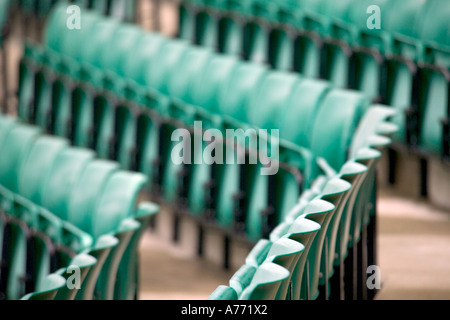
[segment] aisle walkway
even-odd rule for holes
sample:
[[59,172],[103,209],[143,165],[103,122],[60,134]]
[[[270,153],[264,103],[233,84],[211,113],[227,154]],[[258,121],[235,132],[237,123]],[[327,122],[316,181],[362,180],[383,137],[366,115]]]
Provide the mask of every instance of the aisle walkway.
[[384,191],[379,206],[380,223],[379,232],[380,236],[379,241],[379,259],[382,275],[383,287],[377,299],[450,299],[450,213],[433,208],[427,204],[416,201],[407,200],[394,196],[390,196]]

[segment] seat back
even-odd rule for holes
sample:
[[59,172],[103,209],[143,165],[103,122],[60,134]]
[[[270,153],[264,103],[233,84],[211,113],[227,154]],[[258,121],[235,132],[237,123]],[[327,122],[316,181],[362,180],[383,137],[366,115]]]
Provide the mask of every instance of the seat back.
[[239,300],[274,300],[281,285],[282,281],[286,280],[289,276],[289,271],[283,267],[276,264],[267,262],[259,266],[250,284],[242,293],[239,297]]
[[55,160],[63,150],[68,148],[68,141],[64,139],[56,138],[48,136],[44,136],[37,139],[24,163],[23,167],[19,174],[19,194],[32,201],[39,204],[42,203],[44,184],[46,180],[51,173]]
[[56,274],[50,274],[47,278],[42,288],[40,288],[38,292],[28,294],[28,295],[24,296],[21,300],[54,300],[58,293],[60,289],[62,289],[66,283],[64,278]]
[[2,148],[1,146],[2,153],[6,154],[9,156],[0,157],[0,183],[11,191],[16,193],[19,189],[19,175],[35,142],[38,138],[41,132],[41,130],[36,127],[26,126],[18,126],[13,129],[5,136]]
[[67,217],[70,197],[75,186],[87,166],[94,158],[94,152],[83,149],[73,148],[69,148],[64,150],[56,157],[51,171],[44,184],[40,205],[41,204],[62,219],[67,221]]

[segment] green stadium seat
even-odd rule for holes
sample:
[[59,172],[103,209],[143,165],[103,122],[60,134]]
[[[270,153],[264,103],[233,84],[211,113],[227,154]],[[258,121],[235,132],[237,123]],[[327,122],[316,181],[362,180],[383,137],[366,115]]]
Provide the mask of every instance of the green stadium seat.
[[[249,286],[252,280],[257,269],[257,265],[244,264],[236,271],[230,279],[229,281],[229,285],[234,291],[237,295],[238,296],[242,293],[245,288]],[[265,240],[260,240],[263,241]]]
[[[303,282],[304,278],[308,278],[308,274],[304,274],[304,270],[309,270],[308,254],[314,239],[321,227],[318,223],[300,216],[299,218],[292,222],[284,222],[279,224],[271,233],[270,237],[273,242],[280,240],[278,239],[286,238],[298,242],[304,246],[304,249],[298,259],[291,273],[291,280],[292,286],[290,298],[293,300],[299,300],[302,292],[306,293],[305,298],[308,293],[307,281]],[[298,208],[301,213],[306,209],[304,205],[302,209]]]
[[97,11],[102,14],[104,14],[106,15],[108,7],[108,1],[106,0],[100,0],[98,1],[93,1],[92,5],[92,9]]
[[[349,160],[342,168],[337,177],[351,184],[352,187],[342,200],[337,211],[333,217],[331,223],[327,236],[330,242],[327,247],[329,251],[328,257],[334,257],[328,261],[329,278],[334,277],[339,279],[337,288],[339,296],[334,298],[342,299],[344,295],[343,288],[343,285],[344,260],[347,255],[347,241],[355,200],[355,195],[360,191],[361,182],[368,170],[366,166]],[[330,293],[331,295],[336,294],[335,291]]]
[[239,297],[239,300],[274,300],[281,285],[283,281],[289,277],[289,271],[283,267],[277,264],[269,262],[266,262],[258,267],[252,280],[250,284],[242,293]]
[[[174,66],[173,72],[168,79],[168,91],[173,101],[169,109],[169,113],[171,117],[187,125],[191,126],[195,120],[195,110],[189,104],[192,100],[192,79],[204,69],[205,64],[207,64],[211,57],[211,53],[209,50],[200,48],[191,48],[186,50]],[[178,172],[183,167],[179,165],[174,165],[172,159],[168,157],[167,158],[163,181],[164,194],[166,198],[173,201],[175,199],[175,195],[179,189],[178,182],[180,181]],[[199,195],[200,199],[196,199],[197,202],[203,197]],[[200,188],[203,184],[199,182]]]
[[16,123],[16,119],[11,117],[5,116],[1,117],[0,118],[0,145],[2,145],[6,136],[10,131],[12,129],[13,129]]
[[137,136],[136,147],[138,151],[137,164],[137,170],[149,178],[147,189],[152,190],[156,179],[157,169],[157,163],[159,156],[159,137],[160,129],[158,117],[151,117],[144,113],[138,118],[137,125]]
[[[44,280],[44,276],[49,272],[50,265],[48,265],[50,250],[48,243],[49,239],[58,239],[56,231],[63,228],[70,232],[58,219],[49,212],[39,208],[31,202],[16,194],[7,201],[13,202],[9,207],[8,211],[14,214],[14,218],[8,219],[6,227],[10,230],[6,242],[9,246],[7,255],[9,267],[7,296],[10,300],[19,298],[24,287],[28,290],[33,283],[20,284],[25,273],[32,274],[37,287],[41,286]],[[47,178],[51,179],[52,175],[50,171],[53,164],[58,165],[58,155],[71,156],[76,156],[76,152],[64,154],[64,150],[69,150],[67,140],[43,136],[38,138],[39,131],[24,125],[19,125],[15,128],[8,128],[17,123],[8,118],[2,119],[2,130],[3,150],[10,150],[12,155],[16,154],[16,158],[7,159],[16,161],[16,163],[4,162],[3,166],[9,164],[18,168],[5,171],[11,175],[4,180],[11,185],[25,197],[37,203],[43,202],[43,191],[46,187]],[[29,237],[25,223],[39,232],[36,236]],[[14,142],[18,143],[15,148],[9,144]],[[24,261],[30,261],[31,256],[33,265]],[[93,154],[88,152],[88,159]],[[76,162],[72,157],[72,165]],[[74,245],[84,245],[73,242]],[[62,199],[63,203],[69,199]]]
[[[50,126],[51,116],[52,94],[52,88],[51,75],[48,68],[44,68],[38,71],[35,76],[35,91],[36,93],[34,97],[34,110],[33,123],[43,128],[47,128]],[[46,65],[46,61],[42,61],[43,64]]]
[[[270,130],[278,128],[283,131],[280,125],[279,115],[283,113],[280,110],[289,100],[292,94],[293,88],[302,80],[293,74],[278,72],[274,72],[264,78],[258,88],[254,92],[249,105],[248,116],[249,122],[259,128]],[[270,204],[268,199],[269,191],[269,178],[261,175],[257,166],[253,174],[250,178],[252,189],[247,191],[249,199],[248,218],[247,224],[249,236],[253,238],[257,238],[263,236],[261,226],[265,222],[257,221],[261,216],[261,211],[266,209]],[[301,193],[298,189],[296,197]],[[249,172],[249,175],[253,173]]]
[[[218,165],[218,179],[216,183],[217,200],[215,208],[216,212],[216,220],[219,225],[225,227],[239,229],[240,231],[244,231],[243,225],[244,221],[236,221],[235,216],[235,211],[239,205],[243,194],[242,186],[240,182],[241,171],[244,170],[243,166],[238,164],[238,154],[233,146],[227,145],[223,148],[226,156],[225,161],[226,165]],[[233,139],[232,144],[237,143]]]
[[[226,130],[242,129],[244,134],[247,128],[247,115],[241,105],[249,105],[251,97],[251,92],[257,88],[268,69],[255,64],[250,65],[240,63],[235,67],[233,67],[234,72],[230,72],[226,80],[220,85],[219,89],[218,102],[213,104],[205,104],[213,112],[225,115],[225,121],[222,129],[225,135]],[[216,209],[216,215],[220,224],[224,226],[231,226],[232,217],[233,217],[234,204],[229,199],[234,197],[245,191],[240,184],[240,171],[244,169],[243,166],[238,164],[238,154],[233,146],[242,142],[243,137],[240,137],[240,133],[236,131],[237,135],[230,140],[224,148],[227,165],[220,165],[218,170],[221,177],[217,182],[217,189],[218,197]],[[233,92],[232,96],[228,92]]]
[[[260,87],[263,80],[268,73],[268,69],[266,67],[256,64],[246,64],[242,63],[238,67],[231,75],[231,77],[221,91],[220,107],[219,112],[239,122],[239,124],[249,122],[245,110],[240,106],[245,105],[250,105],[252,97],[252,93]],[[233,91],[233,95],[226,94]]]
[[[19,176],[18,189],[18,193],[23,197],[15,196],[15,213],[22,221],[29,221],[32,225],[40,222],[35,216],[39,210],[35,207],[34,203],[39,203],[41,200],[44,181],[51,169],[52,164],[55,158],[67,145],[67,141],[50,138],[44,136],[36,140],[26,158],[22,159],[23,163],[22,167],[18,173],[14,173]],[[22,259],[28,259],[22,255],[30,250],[36,251],[33,253],[36,266],[33,269],[38,273],[34,276],[38,285],[41,277],[47,274],[49,266],[45,263],[47,255],[50,255],[47,242],[45,238],[37,237],[29,237],[26,233],[20,232],[18,228],[15,236],[23,238],[14,240],[13,242],[24,243],[23,249],[12,249],[12,259],[19,265],[24,266]],[[14,288],[14,284],[21,281],[11,276],[9,276],[10,284],[7,288]],[[21,269],[18,265],[17,268],[13,262],[10,272],[15,272]],[[47,221],[52,224],[58,226],[59,223],[54,221]],[[19,298],[15,294],[11,294],[11,297]]]
[[179,17],[180,23],[179,21],[180,27],[179,25],[178,38],[183,39],[190,41],[194,41],[195,33],[195,15],[192,11],[194,10],[193,5],[200,1],[193,0],[191,1],[187,1],[180,4],[179,11]]
[[[114,286],[119,265],[125,251],[128,247],[133,236],[141,227],[140,223],[134,220],[127,220],[127,218],[134,219],[134,214],[135,206],[139,192],[145,183],[145,179],[142,175],[138,174],[123,172],[118,171],[111,176],[106,185],[96,211],[97,216],[91,217],[95,222],[92,231],[94,236],[102,235],[115,230],[114,236],[120,240],[119,245],[113,249],[107,260],[100,276],[100,281],[105,281],[105,287],[101,287],[100,292],[102,300],[114,299]],[[137,252],[137,247],[129,249],[133,252]],[[105,276],[108,280],[103,280]]]
[[[350,190],[351,185],[345,181],[340,179],[331,179],[325,186],[323,192],[307,206],[312,206],[313,210],[310,214],[307,207],[302,215],[320,224],[321,228],[316,237],[308,256],[310,269],[309,290],[309,298],[316,299],[318,295],[318,285],[325,285],[331,273],[329,269],[330,264],[329,259],[335,258],[329,256],[328,247],[330,239],[327,236],[329,232],[330,223],[338,208],[344,195]],[[313,205],[317,205],[320,209],[316,209]],[[328,295],[327,291],[324,295]]]
[[[67,140],[43,135],[32,127],[18,123],[14,119],[1,117],[0,143],[2,143],[2,150],[11,151],[11,157],[2,163],[3,170],[1,183],[10,185],[20,194],[8,196],[8,192],[2,194],[2,209],[11,214],[5,221],[2,215],[2,241],[6,241],[7,247],[2,242],[2,256],[8,257],[8,266],[2,266],[2,271],[8,270],[7,299],[19,299],[25,288],[29,293],[31,288],[38,290],[45,283],[45,275],[49,274],[54,266],[49,263],[53,256],[58,255],[58,265],[67,266],[71,259],[60,252],[54,253],[49,241],[61,242],[73,252],[80,252],[84,250],[98,260],[86,276],[86,284],[79,293],[64,293],[64,295],[72,297],[77,294],[78,298],[89,299],[93,298],[95,285],[99,288],[95,295],[98,299],[113,299],[116,275],[127,297],[135,296],[137,284],[124,282],[123,278],[137,280],[137,246],[144,230],[140,227],[148,226],[150,217],[158,211],[158,207],[147,203],[135,207],[139,191],[147,180],[141,175],[118,171],[119,167],[116,163],[94,160],[94,152],[69,147]],[[92,235],[97,242],[93,248],[91,238],[82,239],[86,236],[77,228],[64,222],[61,218],[72,222]],[[61,217],[57,217],[45,209],[38,207],[39,204],[49,205]],[[20,279],[26,274],[32,276],[33,280],[24,282]],[[117,274],[120,264],[122,269],[129,273]],[[36,231],[29,236],[28,227]],[[64,187],[60,184],[64,179]],[[11,143],[17,143],[14,147]]]
[[114,248],[118,245],[119,241],[118,239],[110,235],[106,235],[101,237],[96,241],[94,246],[90,248],[88,254],[93,257],[97,260],[97,264],[91,268],[88,272],[86,276],[85,282],[82,288],[78,291],[76,295],[75,300],[91,300],[95,298],[94,294],[99,276],[106,261],[113,248]]
[[33,202],[38,204],[42,202],[44,182],[50,174],[55,160],[63,150],[69,147],[68,140],[48,136],[42,136],[37,139],[27,157],[23,159],[24,163],[20,171],[18,190],[19,194]]
[[234,291],[235,290],[231,287],[220,285],[208,298],[208,300],[237,300],[238,298],[238,294]]
[[[335,257],[335,250],[338,233],[339,223],[342,217],[342,211],[344,210],[351,188],[353,187],[350,183],[343,179],[339,178],[340,179],[332,180],[325,186],[321,199],[329,202],[335,205],[335,210],[327,226],[323,223],[322,228],[327,228],[326,232],[323,252],[324,258],[321,259],[321,274],[323,275],[320,279],[320,285],[325,287],[325,297],[328,298],[330,293],[330,289],[329,282],[334,273],[333,265]],[[335,182],[336,186],[330,186],[331,182]]]
[[244,52],[244,41],[243,37],[244,27],[244,21],[239,14],[234,15],[234,12],[241,11],[241,12],[246,10],[244,8],[248,7],[249,1],[238,1],[229,0],[222,2],[225,9],[219,20],[218,35],[217,34],[218,48],[219,52],[237,56],[243,56]]
[[256,267],[260,266],[266,259],[269,251],[272,245],[271,241],[267,239],[260,239],[253,247],[252,249],[247,256],[244,262],[248,265]]
[[117,274],[120,263],[124,253],[134,235],[141,227],[140,223],[132,219],[124,219],[115,230],[114,237],[118,239],[119,243],[118,246],[114,247],[109,254],[101,271],[98,279],[94,296],[100,300],[114,300],[115,291],[115,284],[116,278],[120,276]]
[[271,29],[269,36],[269,43],[268,60],[270,65],[274,68],[279,70],[292,71],[295,69],[296,59],[296,43],[299,37],[299,34],[298,30],[302,19],[301,11],[297,10],[295,1],[275,1],[276,3],[274,18],[272,22]]
[[[230,280],[230,286],[239,294],[249,286],[258,267],[264,263],[268,263],[272,262],[284,267],[292,274],[299,258],[304,248],[303,244],[285,237],[282,237],[273,242],[265,239],[259,240],[247,257],[246,262],[233,276]],[[291,299],[291,277],[288,277],[281,285],[276,296],[277,300]]]
[[26,225],[19,220],[15,220],[11,221],[7,216],[6,224],[3,229],[3,240],[2,259],[4,259],[2,267],[2,291],[8,300],[13,299],[19,299],[25,292],[25,282],[20,280],[26,273],[27,238],[27,234],[28,230]]
[[220,19],[221,17],[220,12],[217,7],[222,5],[221,1],[211,0],[213,1],[206,1],[200,6],[195,10],[197,10],[195,22],[194,39],[194,43],[203,47],[207,47],[217,51],[219,43],[219,33]]
[[42,194],[39,204],[48,209],[63,220],[67,220],[68,206],[71,192],[82,173],[89,164],[95,157],[94,152],[79,148],[67,148],[62,151],[55,159],[53,163],[52,170],[44,182]]
[[18,105],[18,116],[22,119],[27,121],[31,120],[34,115],[33,105],[34,107],[35,82],[36,70],[38,62],[40,62],[41,54],[40,50],[34,46],[31,46],[29,42],[26,42],[24,46],[24,54],[20,62],[19,69],[19,87],[18,96],[19,100]]
[[269,253],[268,251],[266,262],[272,262],[277,264],[285,268],[289,271],[290,275],[281,285],[276,296],[275,300],[291,300],[293,295],[292,290],[292,285],[291,278],[293,274],[297,264],[298,260],[302,254],[305,248],[303,244],[294,240],[287,238],[281,238],[274,242],[271,247]]
[[421,92],[424,98],[423,105],[419,107],[420,123],[419,145],[427,152],[436,155],[440,155],[444,158],[448,157],[449,153],[448,143],[450,134],[448,129],[450,113],[449,104],[449,83],[448,62],[450,43],[450,38],[448,34],[448,22],[445,18],[450,9],[447,3],[442,1],[436,1],[433,3],[426,4],[427,10],[423,17],[423,23],[421,29],[419,29],[419,39],[424,43],[425,49],[425,55],[424,60],[425,66],[422,70],[422,79],[420,87]]
[[[220,94],[222,89],[227,83],[233,71],[237,66],[237,59],[232,56],[220,56],[214,55],[206,61],[206,64],[196,77],[192,87],[190,97],[186,97],[187,102],[199,107],[195,117],[195,121],[202,121],[202,128],[204,131],[209,129],[218,130],[225,136],[225,129],[223,121],[220,117],[215,115],[218,111],[220,104]],[[193,212],[200,212],[206,208],[207,204],[205,203],[206,195],[206,188],[203,186],[212,181],[219,182],[223,178],[218,174],[214,175],[215,170],[211,169],[211,166],[204,163],[202,165],[193,163],[191,166],[191,176],[189,184],[188,203],[189,209]],[[197,152],[203,153],[208,144],[199,145]],[[220,142],[223,154],[227,151],[224,144]],[[216,164],[217,171],[221,170],[223,166],[219,164]]]
[[[338,89],[333,91],[324,99],[323,103],[316,116],[312,137],[311,148],[317,156],[324,157],[332,167],[337,170],[344,164],[347,159],[346,154],[352,140],[353,134],[357,127],[360,119],[368,107],[368,102],[361,94],[354,92],[345,92]],[[331,143],[330,137],[334,137],[332,142],[336,142],[335,137],[340,137],[339,143]],[[337,117],[342,117],[343,121],[336,121]],[[322,128],[329,128],[329,130],[322,130]],[[342,108],[336,107],[341,106]]]
[[17,174],[21,169],[34,143],[42,131],[36,127],[28,126],[21,126],[19,127],[14,127],[4,138],[2,148],[2,153],[10,155],[7,157],[1,157],[0,162],[0,184],[13,192],[18,192],[19,187],[19,183]]
[[73,288],[69,288],[69,282],[72,278],[79,270],[79,281],[80,289],[84,284],[85,280],[89,271],[98,261],[94,258],[86,254],[80,254],[73,258],[70,264],[67,268],[63,268],[57,271],[58,274],[62,276],[65,280],[67,285],[61,288],[58,292],[54,299],[66,301],[67,300],[74,300],[78,292],[79,288],[77,287],[77,283],[70,283]]
[[113,0],[110,5],[109,12],[109,16],[110,16],[121,21],[129,22],[133,22],[135,20],[136,12],[137,1],[135,0]]
[[26,295],[20,300],[54,300],[58,294],[60,290],[64,287],[66,283],[65,279],[61,276],[56,274],[52,274],[47,277],[45,284],[39,289],[40,291]]
[[351,159],[356,158],[361,149],[371,147],[372,137],[379,135],[385,135],[392,136],[398,128],[395,124],[391,123],[391,119],[397,114],[394,110],[381,105],[374,105],[367,111],[356,131],[353,139],[349,148],[349,158]]
[[312,137],[311,133],[314,125],[314,121],[317,117],[318,112],[324,99],[331,90],[330,85],[328,82],[303,78],[301,82],[296,85],[289,101],[283,108],[279,117],[279,121],[276,125],[282,125],[282,129],[280,129],[280,135],[282,138],[304,147],[309,148],[311,147]]
[[[55,263],[63,263],[65,253],[55,249],[51,242],[59,243],[64,246],[71,245],[62,241],[61,236],[63,232],[65,238],[75,246],[79,246],[80,249],[85,248],[92,243],[89,239],[82,239],[83,235],[73,228],[69,229],[55,216],[46,210],[35,205],[23,197],[11,193],[5,189],[1,189],[3,201],[2,208],[7,213],[3,241],[3,253],[6,264],[2,266],[2,291],[6,293],[6,299],[18,299],[26,292],[34,291],[44,284],[45,278],[51,271]],[[72,236],[81,238],[75,240]],[[81,240],[77,245],[77,240]]]
[[259,128],[269,129],[283,128],[279,126],[281,121],[278,116],[282,114],[281,109],[288,104],[290,98],[295,87],[303,80],[293,73],[275,72],[271,72],[268,76],[263,79],[257,90],[255,90],[249,105],[248,116],[249,122],[258,127]]
[[139,256],[138,249],[143,235],[150,223],[150,219],[159,212],[159,207],[157,205],[147,202],[145,202],[140,204],[136,211],[132,216],[136,221],[140,223],[140,228],[133,234],[128,246],[123,254],[119,267],[115,284],[114,295],[114,300],[132,300],[138,297],[140,279],[139,274]]
[[249,7],[248,22],[244,25],[243,36],[244,40],[243,49],[244,47],[243,55],[246,60],[262,63],[269,63],[269,23],[274,21],[276,18],[276,5],[268,1],[261,0],[263,1],[256,0],[249,3]]

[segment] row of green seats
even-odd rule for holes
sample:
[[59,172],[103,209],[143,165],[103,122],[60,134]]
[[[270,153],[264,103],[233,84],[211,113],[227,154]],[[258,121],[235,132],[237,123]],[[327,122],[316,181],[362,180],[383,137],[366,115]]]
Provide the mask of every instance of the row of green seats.
[[[6,214],[2,228],[2,265],[1,282],[7,299],[16,299],[45,285],[45,277],[63,267],[67,268],[75,254],[88,254],[97,260],[86,276],[85,285],[76,295],[76,299],[134,299],[137,293],[138,265],[137,250],[140,239],[151,218],[158,210],[157,206],[148,202],[137,202],[146,179],[143,175],[122,170],[116,162],[96,159],[94,152],[81,148],[71,147],[67,139],[45,135],[39,127],[23,124],[14,118],[2,116],[0,120],[0,150],[3,155],[0,161],[0,181],[2,200],[2,209]],[[27,233],[27,228],[34,231]]]
[[[221,285],[209,296],[210,300],[306,300],[317,299],[320,293],[326,299],[330,298],[332,290],[338,294],[332,299],[342,299],[349,296],[344,288],[352,288],[344,280],[350,281],[353,277],[346,277],[342,274],[344,261],[353,247],[360,241],[362,230],[368,223],[373,212],[371,195],[374,187],[372,181],[382,150],[389,145],[395,127],[382,119],[394,113],[388,109],[371,111],[371,122],[365,122],[362,130],[366,131],[366,140],[356,139],[352,153],[352,159],[345,164],[340,171],[329,178],[322,176],[315,181],[311,188],[303,192],[297,204],[284,219],[271,233],[268,239],[261,239],[253,248],[247,257],[245,263],[230,279],[228,285]],[[337,277],[339,281],[331,283],[332,276]],[[358,285],[365,288],[365,279]],[[366,269],[370,262],[367,259],[364,263]],[[352,269],[352,274],[357,271]]]
[[[0,285],[0,291],[1,299],[17,299],[22,297],[24,293],[28,293],[27,298],[35,297],[36,293],[46,291],[48,279],[50,272],[69,278],[72,271],[67,271],[78,268],[80,277],[77,281],[80,287],[63,287],[57,299],[70,300],[75,298],[80,288],[95,282],[96,278],[92,276],[86,277],[91,269],[97,264],[97,260],[92,256],[86,253],[93,244],[93,239],[86,233],[66,222],[61,220],[47,210],[31,203],[19,196],[0,186],[0,198],[2,202],[0,213],[0,258],[1,262]],[[24,207],[33,208],[32,212],[27,216]],[[112,239],[112,243],[116,245],[116,240]]]
[[[109,104],[103,107],[102,123],[83,121],[82,116],[88,117],[97,112],[92,112],[92,100],[85,98],[80,102],[85,103],[73,111],[80,112],[80,122],[76,113],[73,121],[75,128],[74,141],[75,145],[83,145],[78,138],[77,132],[85,137],[90,131],[83,128],[95,127],[98,135],[91,140],[97,141],[96,150],[102,156],[106,158],[111,156],[109,141],[118,141],[116,153],[123,166],[129,168],[131,164],[131,150],[136,149],[141,152],[142,158],[137,161],[139,164],[137,168],[151,177],[153,171],[160,175],[166,199],[173,200],[177,194],[178,186],[177,171],[180,167],[173,164],[168,150],[174,144],[171,140],[171,134],[174,129],[169,122],[163,128],[158,128],[155,117],[143,112],[135,119],[127,107],[129,102],[123,106],[119,104],[116,110]],[[33,120],[25,106],[29,105],[24,98],[28,87],[29,98],[33,98],[34,90],[31,88],[35,85],[40,86],[41,73],[36,77],[34,72],[29,72],[32,68],[22,67],[22,76],[27,79],[22,82],[20,103],[23,107],[18,111],[22,118],[29,120],[44,127],[48,127],[48,114],[60,112],[65,116],[73,114],[69,109],[71,99],[77,99],[69,96],[64,99],[57,99],[61,102],[51,113],[45,109],[51,107],[49,100],[41,99],[38,95],[36,115]],[[224,225],[232,223],[233,205],[230,200],[233,194],[238,192],[240,187],[239,178],[239,166],[221,166],[219,175],[229,180],[220,191],[225,195],[219,199],[219,206],[224,207],[218,215]],[[193,169],[193,177],[190,183],[190,206],[198,215],[204,207],[205,192],[203,186],[209,177],[210,166],[199,166]],[[59,127],[67,132],[67,121],[56,120],[54,129],[50,132],[59,135],[67,136],[59,131]],[[305,170],[311,177],[319,167],[306,157],[304,166]],[[165,170],[163,174],[159,172],[155,162],[161,147],[165,148],[162,162]],[[114,120],[108,120],[108,116],[124,123],[122,131],[117,133],[115,138],[111,138],[115,131]],[[53,85],[45,85],[49,90],[38,90],[41,97],[50,97]],[[301,149],[298,157],[294,149],[292,157],[297,156],[296,162],[304,161],[299,156],[305,155],[311,157],[307,151]],[[294,179],[293,183],[294,198],[299,194],[299,185]],[[90,92],[84,93],[84,87],[73,91],[87,96]],[[226,156],[236,157],[233,149]],[[155,36],[147,38],[153,41],[159,38]],[[56,114],[53,118],[58,119],[61,117]],[[158,103],[165,102],[161,97]],[[284,178],[285,174],[279,178],[280,180]],[[28,62],[24,61],[23,66]],[[258,170],[253,170],[256,174]],[[249,177],[249,182],[253,178]],[[193,125],[193,121],[189,125]],[[286,153],[286,157],[290,155]]]
[[[56,274],[51,274],[46,277],[43,285],[39,289],[39,291],[33,292],[26,295],[20,300],[35,300],[39,301],[46,300],[58,300],[58,296],[65,288],[67,284],[67,279],[66,279],[60,275],[55,273]],[[94,259],[91,263],[95,263],[95,259],[89,256],[88,257]],[[61,299],[64,300],[71,300],[69,299]]]
[[84,9],[92,9],[97,11],[102,14],[112,17],[121,21],[133,22],[135,20],[137,9],[137,0],[63,0],[19,0],[17,4],[18,8],[24,13],[28,15],[35,15],[38,17],[46,19],[53,7],[61,3],[65,3],[79,6],[82,14]]
[[[321,38],[339,40],[347,43],[351,46],[373,48],[389,54],[409,55],[414,61],[425,61],[435,63],[444,62],[433,60],[439,58],[439,52],[434,52],[437,56],[426,56],[425,47],[432,48],[444,54],[448,49],[447,22],[445,18],[449,3],[443,0],[425,2],[418,0],[364,0],[360,1],[350,0],[339,1],[321,0],[302,0],[298,1],[282,0],[275,1],[255,0],[238,1],[228,0],[185,0],[180,3],[180,37],[216,48],[228,48],[217,41],[229,42],[228,36],[235,36],[233,44],[244,41],[250,41],[249,47],[260,50],[267,50],[264,46],[253,47],[255,43],[267,43],[269,36],[255,31],[248,39],[242,39],[242,34],[228,31],[239,26],[243,28],[245,24],[259,24],[267,34],[281,28],[289,37],[289,29],[309,31],[317,33]],[[269,62],[267,51],[257,54],[265,62]],[[236,26],[229,28],[223,20],[232,19]],[[275,45],[273,49],[284,53],[286,48]],[[236,49],[241,50],[247,45],[239,44]],[[283,63],[287,69],[292,67],[292,63]],[[274,45],[283,43],[272,39]],[[258,40],[264,36],[267,40]],[[245,54],[252,56],[251,52]],[[209,15],[208,19],[203,15]]]
[[[326,159],[335,170],[339,170],[347,158],[347,150],[360,120],[370,104],[362,95],[355,92],[334,88],[327,82],[303,78],[293,73],[272,71],[261,65],[242,62],[233,57],[215,54],[207,49],[194,47],[183,41],[171,40],[155,34],[147,34],[135,26],[120,24],[94,14],[84,13],[82,30],[70,30],[60,27],[65,21],[63,6],[54,12],[47,27],[46,40],[47,47],[28,47],[21,65],[21,81],[19,97],[19,113],[22,118],[48,128],[54,134],[67,136],[72,123],[72,137],[76,145],[94,146],[101,156],[111,156],[111,141],[115,142],[116,154],[123,166],[129,168],[133,151],[140,153],[138,169],[147,174],[158,173],[167,200],[173,201],[179,189],[178,173],[182,168],[174,164],[169,155],[174,143],[170,137],[175,127],[170,120],[174,118],[186,126],[192,127],[195,120],[202,120],[205,127],[223,130],[230,128],[249,128],[280,129],[280,158],[304,174],[304,188],[308,187],[322,170],[316,161],[317,157]],[[261,236],[261,209],[267,208],[269,178],[260,176],[257,170],[245,170],[237,165],[222,165],[219,170],[218,181],[217,217],[222,224],[228,225],[233,222],[233,203],[230,199],[241,190],[240,171],[246,172],[245,192],[249,198],[246,210],[247,230],[255,240]],[[275,198],[277,220],[281,219],[296,201],[301,191],[293,173],[280,176]],[[193,165],[187,196],[191,210],[199,212],[205,207],[204,186],[211,178],[210,166]],[[156,159],[164,166],[155,166]],[[87,138],[93,131],[97,132],[93,137]],[[128,55],[132,47],[135,55]]]
[[355,0],[333,1],[328,0],[298,1],[281,0],[277,1],[255,0],[238,1],[228,0],[181,0],[179,15],[179,37],[222,52],[239,55],[246,59],[268,64],[277,69],[298,71],[306,76],[327,79],[337,86],[355,89],[363,92],[376,101],[391,106],[399,111],[393,120],[400,129],[394,136],[395,140],[413,147],[417,147],[429,153],[449,157],[448,145],[450,108],[448,103],[450,42],[447,17],[450,11],[450,3],[445,0],[430,1],[412,0]]

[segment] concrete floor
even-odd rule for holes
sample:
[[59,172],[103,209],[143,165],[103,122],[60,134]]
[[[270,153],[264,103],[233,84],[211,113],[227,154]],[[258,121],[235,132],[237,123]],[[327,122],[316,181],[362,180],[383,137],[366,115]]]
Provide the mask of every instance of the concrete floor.
[[141,247],[141,288],[140,299],[145,300],[205,300],[215,290],[218,285],[228,282],[232,272],[227,272],[217,265],[203,260],[197,259],[183,250],[158,236],[149,232],[143,239]]
[[433,208],[429,204],[418,201],[398,197],[391,191],[385,190],[379,202],[379,214],[380,218],[379,235],[379,260],[382,276],[383,287],[377,299],[450,299],[450,213]]

